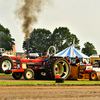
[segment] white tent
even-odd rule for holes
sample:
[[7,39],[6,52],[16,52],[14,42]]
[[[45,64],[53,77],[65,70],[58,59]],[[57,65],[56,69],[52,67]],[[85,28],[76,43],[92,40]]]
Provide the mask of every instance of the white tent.
[[80,58],[89,58],[89,57],[78,50],[73,47],[75,46],[71,46],[67,48],[56,54],[55,56],[64,57],[70,56],[68,57],[73,58],[77,57],[76,56],[76,55]]

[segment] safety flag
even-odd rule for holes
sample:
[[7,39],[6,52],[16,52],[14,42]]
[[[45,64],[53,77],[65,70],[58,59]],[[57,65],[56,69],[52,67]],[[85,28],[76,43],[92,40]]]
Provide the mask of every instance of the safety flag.
[[15,45],[13,45],[13,52],[17,51],[16,50]]

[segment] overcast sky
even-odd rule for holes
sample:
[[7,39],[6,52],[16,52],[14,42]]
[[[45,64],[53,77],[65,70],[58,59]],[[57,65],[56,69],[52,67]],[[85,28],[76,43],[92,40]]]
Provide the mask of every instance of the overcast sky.
[[[51,0],[52,2],[52,3],[45,5],[42,11],[38,17],[38,23],[33,26],[33,28],[44,28],[49,30],[52,32],[55,28],[62,27],[68,27],[71,33],[75,34],[78,38],[80,41],[80,45],[82,49],[84,47],[84,43],[88,42],[93,43],[99,55],[100,53],[100,44],[99,46],[100,40],[100,0]],[[16,0],[0,0],[0,25],[1,23],[4,27],[9,29],[11,34],[13,38],[15,38],[16,47],[17,51],[22,51],[22,45],[24,38],[24,34],[22,33],[20,21],[15,19],[14,11],[16,4]]]

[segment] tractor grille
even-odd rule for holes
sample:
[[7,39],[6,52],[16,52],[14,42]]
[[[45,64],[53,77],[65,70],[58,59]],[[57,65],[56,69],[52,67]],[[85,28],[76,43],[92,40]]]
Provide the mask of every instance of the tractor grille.
[[15,61],[17,62],[15,63],[20,64],[20,60],[19,59]]

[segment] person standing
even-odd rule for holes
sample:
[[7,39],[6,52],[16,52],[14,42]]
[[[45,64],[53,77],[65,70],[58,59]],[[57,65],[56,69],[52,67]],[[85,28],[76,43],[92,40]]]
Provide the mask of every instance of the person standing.
[[75,64],[78,65],[80,64],[80,60],[78,56],[74,57],[76,58]]
[[67,56],[66,59],[70,65],[70,63],[69,56]]

